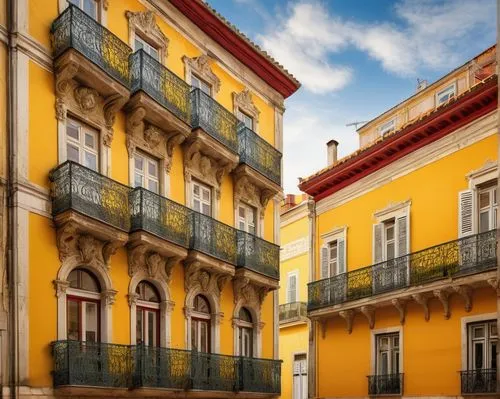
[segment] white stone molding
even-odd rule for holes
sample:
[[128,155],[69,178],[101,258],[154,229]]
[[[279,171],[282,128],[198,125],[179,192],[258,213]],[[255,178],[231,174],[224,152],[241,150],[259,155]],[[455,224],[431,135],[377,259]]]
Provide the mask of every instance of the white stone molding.
[[141,38],[149,43],[159,50],[161,64],[168,57],[168,50],[169,40],[158,25],[156,21],[156,17],[154,12],[149,10],[134,12],[128,10],[125,11],[125,15],[128,20],[129,30],[129,46],[134,50],[136,35],[139,35]]
[[219,92],[221,84],[221,80],[217,76],[212,70],[210,66],[211,60],[208,55],[203,54],[199,56],[191,58],[184,56],[182,57],[185,67],[185,81],[191,85],[193,73],[206,82],[211,85],[212,91],[211,95],[214,97]]
[[464,300],[465,304],[465,311],[469,313],[472,309],[472,294],[473,290],[471,286],[467,285],[457,285],[459,286],[454,286],[452,287],[454,291],[460,295]]
[[411,204],[411,200],[408,200],[400,202],[393,203],[395,202],[390,202],[387,206],[380,210],[378,210],[373,214],[378,223],[391,218],[394,218],[400,215],[409,215],[410,211]]
[[404,330],[400,325],[395,327],[383,328],[382,329],[372,330],[370,336],[370,350],[371,354],[370,367],[370,374],[372,375],[376,374],[376,368],[377,348],[376,341],[377,335],[396,333],[400,334],[399,335],[399,357],[400,373],[403,373],[404,367],[404,357],[403,359],[404,351]]
[[259,121],[260,111],[253,102],[252,95],[249,89],[245,87],[241,92],[232,92],[233,102],[233,111],[234,115],[238,115],[239,111],[243,112],[253,118],[253,131],[257,133],[259,132]]
[[339,313],[340,317],[342,317],[345,321],[346,325],[346,329],[349,335],[350,334],[352,333],[354,314],[355,316],[354,310],[350,309],[349,310],[341,311]]
[[497,179],[498,175],[498,162],[493,160],[488,159],[481,167],[468,173],[467,178],[469,182],[469,189],[475,189],[482,184]]
[[450,318],[451,314],[449,303],[449,300],[450,292],[448,289],[445,288],[443,289],[434,290],[433,292],[434,296],[440,301],[443,307],[443,310],[444,318],[448,320]]
[[498,316],[496,311],[491,313],[488,313],[470,316],[465,316],[460,319],[461,323],[461,370],[465,370],[469,369],[467,360],[468,358],[468,338],[467,327],[469,323],[473,323],[492,320],[496,320]]
[[[111,0],[97,0],[98,10],[98,20],[100,24],[106,27],[107,25],[107,13],[109,6],[109,1]],[[58,9],[60,15],[66,8],[67,8],[69,3],[68,0],[58,0]]]
[[391,300],[392,305],[395,307],[399,314],[400,318],[400,324],[404,326],[405,321],[407,300],[405,299],[395,298]]
[[369,329],[373,329],[375,325],[375,306],[365,305],[360,308],[361,313],[367,318],[369,325]]
[[325,245],[335,240],[342,238],[346,239],[347,237],[347,231],[348,227],[346,226],[341,226],[337,227],[334,227],[329,231],[320,235],[321,241],[321,245]]
[[430,317],[430,313],[429,309],[428,302],[429,299],[427,295],[418,293],[412,295],[413,300],[419,304],[420,305],[421,305],[424,311],[424,315],[425,321],[429,321]]

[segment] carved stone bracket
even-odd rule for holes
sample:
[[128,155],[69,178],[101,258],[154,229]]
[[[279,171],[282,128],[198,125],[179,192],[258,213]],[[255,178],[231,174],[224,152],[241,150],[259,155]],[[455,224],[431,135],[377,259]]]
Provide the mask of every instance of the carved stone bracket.
[[213,319],[216,325],[220,325],[222,322],[224,315],[224,313],[223,312],[219,312],[217,313],[213,313],[212,316],[212,321]]
[[175,302],[170,300],[164,300],[166,301],[162,301],[160,305],[162,311],[163,311],[168,314],[172,313],[174,309],[175,305]]
[[157,252],[149,250],[148,246],[144,244],[140,244],[128,250],[129,265],[129,274],[131,277],[139,271],[143,270],[151,278],[170,282],[172,270],[178,259],[174,257],[168,258],[161,255]]
[[182,59],[185,65],[186,75],[187,81],[189,79],[192,71],[202,79],[211,85],[214,92],[214,94],[219,92],[221,84],[220,79],[213,72],[210,67],[210,56],[202,54],[198,57],[190,58],[186,56],[183,56]]
[[449,301],[450,292],[446,288],[444,289],[438,289],[433,291],[434,296],[439,299],[439,300],[443,306],[444,317],[445,319],[449,319],[451,314],[450,312]]
[[112,289],[110,289],[101,293],[101,298],[105,303],[107,305],[112,305],[115,303],[117,291]]
[[498,297],[499,295],[500,297],[500,284],[497,278],[492,278],[487,280],[488,284],[496,291]]
[[185,142],[184,147],[184,157],[185,175],[192,175],[201,180],[218,189],[220,188],[224,175],[230,172],[234,167],[234,165],[225,163],[218,161],[211,157],[206,155],[201,152],[201,144],[195,140],[193,141]]
[[327,325],[327,321],[326,319],[322,319],[320,320],[319,321],[320,327],[322,339],[325,339],[326,335]]
[[275,193],[267,189],[261,189],[251,182],[248,176],[242,173],[234,173],[234,197],[235,209],[239,204],[241,200],[253,206],[259,210],[262,218],[264,216],[265,210],[269,201],[275,194]]
[[362,306],[360,309],[361,313],[367,318],[369,325],[370,329],[373,329],[375,324],[375,308],[372,306],[366,305],[368,306]]
[[139,300],[139,295],[135,293],[130,293],[132,294],[128,294],[127,296],[129,307],[132,307],[132,305],[137,304],[138,298]]
[[338,312],[340,313],[338,314],[345,320],[346,324],[346,329],[349,334],[353,333],[352,332],[353,323],[354,315],[354,311],[351,309],[347,310]]
[[269,288],[256,285],[247,277],[237,277],[233,279],[233,286],[234,304],[237,305],[238,303],[243,304],[253,309],[257,312],[260,321],[260,313],[262,304],[269,291]]
[[164,58],[168,55],[168,50],[169,40],[157,24],[155,14],[149,10],[141,12],[133,12],[127,10],[125,13],[129,23],[129,37],[132,38],[132,33],[136,34],[135,30],[139,30],[144,35],[145,35],[162,49]]
[[469,313],[472,309],[472,291],[473,291],[472,287],[471,287],[467,285],[461,285],[459,286],[454,286],[453,289],[456,292],[464,299],[465,303],[465,311]]
[[392,299],[391,304],[396,308],[398,312],[400,317],[400,321],[401,325],[404,325],[405,321],[406,311],[407,300],[403,299]]
[[225,283],[231,279],[230,275],[219,273],[205,269],[199,261],[186,260],[184,261],[185,267],[185,292],[189,293],[192,289],[199,288],[204,292],[213,294],[219,299]]
[[253,130],[257,131],[257,125],[260,113],[259,109],[255,105],[252,99],[252,96],[248,88],[246,88],[239,93],[233,91],[233,95],[234,111],[236,115],[239,109],[240,110],[245,113],[252,117],[254,122],[254,128]]
[[58,299],[61,295],[66,294],[67,288],[69,287],[70,283],[69,281],[58,280],[54,280],[53,282],[55,290],[56,290],[56,297],[58,297]]
[[428,297],[422,294],[415,294],[411,296],[415,301],[416,302],[423,307],[424,311],[424,317],[426,321],[429,321],[430,317],[430,313],[428,305]]

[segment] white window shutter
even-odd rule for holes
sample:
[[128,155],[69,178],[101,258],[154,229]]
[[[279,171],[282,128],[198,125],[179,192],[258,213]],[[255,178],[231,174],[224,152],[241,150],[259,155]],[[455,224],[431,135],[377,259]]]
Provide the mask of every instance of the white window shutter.
[[295,302],[297,301],[297,275],[295,274],[290,274],[288,277],[288,303]]
[[473,190],[465,190],[460,192],[459,193],[458,202],[459,216],[458,214],[459,226],[459,238],[468,236],[474,234],[474,194]]
[[344,238],[339,238],[338,240],[337,238],[338,258],[338,267],[337,265],[338,274],[345,273],[346,269],[346,243]]
[[321,247],[321,251],[320,255],[321,259],[321,279],[328,278],[329,276],[329,264],[328,247],[329,246],[325,245]]
[[374,263],[378,263],[383,261],[383,242],[382,238],[383,232],[383,223],[373,224],[373,247],[372,251],[373,255],[373,259]]
[[398,257],[403,256],[409,253],[409,233],[410,235],[409,226],[409,215],[403,215],[405,216],[400,216],[396,218],[396,227],[397,251],[396,253]]

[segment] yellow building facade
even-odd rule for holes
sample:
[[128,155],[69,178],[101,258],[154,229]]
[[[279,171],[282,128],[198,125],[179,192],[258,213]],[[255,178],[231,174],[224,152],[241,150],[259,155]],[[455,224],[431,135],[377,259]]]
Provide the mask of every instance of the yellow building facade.
[[[7,115],[12,121],[8,143],[10,147],[13,205],[10,215],[12,241],[8,241],[13,273],[9,281],[9,341],[2,345],[2,382],[4,395],[11,397],[119,396],[226,397],[278,397],[281,363],[278,358],[279,212],[282,197],[281,176],[283,101],[300,87],[298,82],[203,1],[22,0],[15,2],[0,2],[0,62],[9,63],[8,77],[0,76],[0,109],[7,99],[14,105]],[[6,122],[0,111],[1,134]],[[0,338],[4,326],[0,310]]]
[[311,320],[308,373],[312,376],[308,397],[322,398],[387,396],[439,398],[457,398],[467,395],[480,397],[497,393],[497,353],[498,331],[497,221],[498,143],[496,54],[494,46],[431,85],[422,84],[415,95],[359,128],[360,149],[345,158],[337,159],[337,141],[328,142],[328,167],[301,181],[299,187],[313,198],[311,221],[312,258],[311,281],[308,285],[308,316]]

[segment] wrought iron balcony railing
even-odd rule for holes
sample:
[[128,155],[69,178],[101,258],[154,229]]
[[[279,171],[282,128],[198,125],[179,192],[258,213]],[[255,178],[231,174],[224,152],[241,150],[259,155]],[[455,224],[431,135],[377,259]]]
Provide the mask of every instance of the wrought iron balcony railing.
[[279,320],[280,324],[293,322],[307,317],[307,304],[304,302],[290,302],[292,303],[281,304],[279,307]]
[[478,369],[476,370],[469,370],[460,372],[461,376],[461,394],[480,394],[497,393],[497,369]]
[[188,124],[191,122],[190,117],[191,108],[190,99],[190,86],[171,71],[142,50],[139,50],[130,56],[131,90],[132,94],[138,91],[142,90],[157,102],[171,112],[181,120]]
[[189,244],[191,233],[191,210],[182,205],[143,188],[138,187],[131,191],[129,198],[131,217],[131,232],[141,230],[148,232],[174,243],[187,248]]
[[199,89],[193,89],[191,92],[191,126],[194,128],[200,128],[233,152],[238,153],[237,129],[239,122],[237,118],[211,97]]
[[192,215],[190,248],[199,251],[228,263],[236,265],[237,258],[236,237],[236,229],[228,225],[218,221],[206,215],[192,211]]
[[110,225],[124,231],[128,232],[130,228],[129,197],[130,188],[72,161],[67,161],[51,171],[49,178],[52,183],[52,212],[54,216],[69,210],[75,211]]
[[52,344],[52,352],[54,359],[53,379],[55,388],[66,386],[94,386],[114,388],[159,388],[164,389],[216,391],[236,392],[240,391],[262,393],[280,393],[281,385],[281,361],[277,360],[239,357],[167,348],[148,347],[141,345],[133,346],[97,343],[87,343],[76,341],[57,341]]
[[368,376],[368,395],[402,395],[403,391],[403,383],[404,381],[403,374],[389,374],[385,375],[378,375]]
[[496,230],[487,232],[448,242],[381,263],[355,270],[329,278],[313,282],[308,284],[308,311],[313,310],[411,286],[419,285],[446,278],[457,277],[490,269],[496,267]]
[[237,245],[238,251],[237,266],[246,268],[269,277],[279,280],[279,246],[262,239],[256,236],[240,230],[237,230]]
[[66,10],[53,22],[51,29],[53,40],[54,56],[57,58],[67,50],[72,48],[77,51],[123,85],[129,88],[129,56],[132,52],[131,48],[112,33],[76,6],[70,4]]
[[275,183],[279,185],[281,184],[281,162],[282,154],[270,144],[251,130],[241,124],[238,130],[238,142],[240,162],[248,165]]

